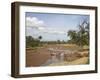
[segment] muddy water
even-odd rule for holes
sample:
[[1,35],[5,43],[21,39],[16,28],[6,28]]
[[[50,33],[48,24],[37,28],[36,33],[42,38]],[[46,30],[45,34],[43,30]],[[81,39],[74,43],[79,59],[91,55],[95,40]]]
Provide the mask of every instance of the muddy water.
[[52,48],[48,48],[48,51],[50,51],[51,57],[51,58],[46,61],[42,66],[44,66],[54,63],[52,64],[57,63],[64,61],[64,58],[65,54],[69,54],[73,51],[67,50],[61,50]]

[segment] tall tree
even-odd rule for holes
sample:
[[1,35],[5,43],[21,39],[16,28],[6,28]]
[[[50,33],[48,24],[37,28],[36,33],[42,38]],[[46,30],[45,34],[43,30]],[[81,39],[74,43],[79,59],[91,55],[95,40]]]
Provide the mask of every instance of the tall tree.
[[37,39],[35,39],[31,36],[26,36],[26,47],[35,47],[39,46],[39,40]]
[[70,36],[70,41],[71,43],[75,43],[80,46],[89,45],[89,23],[85,20],[78,26],[78,30],[77,31],[73,30],[69,30],[68,33],[69,38]]
[[41,40],[42,38],[42,36],[39,36],[38,39]]
[[77,32],[74,30],[69,30],[68,33],[69,38],[70,36],[70,41],[71,43],[75,43],[77,39]]

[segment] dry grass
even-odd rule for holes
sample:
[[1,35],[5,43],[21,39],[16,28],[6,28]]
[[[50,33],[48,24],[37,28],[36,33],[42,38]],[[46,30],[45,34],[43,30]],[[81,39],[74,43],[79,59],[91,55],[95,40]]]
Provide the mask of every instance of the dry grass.
[[[50,64],[50,66],[55,65],[55,66],[58,65],[71,65],[82,64],[86,64],[88,61],[89,55],[89,51],[87,46],[84,46],[82,50],[79,50],[79,46],[78,46],[74,44],[57,44],[53,45],[46,45],[41,47],[31,48],[27,48],[26,51],[26,65],[27,67],[36,66],[40,66],[46,62],[47,60],[51,58],[50,51],[48,51],[48,48],[51,48],[56,49],[56,47],[59,51],[60,49],[63,50],[71,50],[71,53],[69,54],[65,54],[64,59],[65,61],[57,63],[54,63]],[[48,66],[47,64],[46,66]]]
[[83,57],[88,57],[89,55],[89,51],[83,51],[81,52],[77,52]]
[[80,58],[76,60],[69,62],[70,61],[65,61],[57,63],[53,63],[48,66],[58,66],[71,65],[76,65],[83,64],[87,64],[88,60],[89,60],[88,57],[82,57],[84,58]]

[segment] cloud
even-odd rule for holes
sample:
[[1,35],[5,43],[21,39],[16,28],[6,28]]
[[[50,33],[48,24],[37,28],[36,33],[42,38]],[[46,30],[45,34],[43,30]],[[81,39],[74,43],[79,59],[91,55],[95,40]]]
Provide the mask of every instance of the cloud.
[[38,29],[43,29],[44,25],[45,27],[44,21],[37,19],[39,18],[33,17],[26,17],[26,25],[27,27],[38,28],[36,29],[40,28]]
[[36,17],[26,17],[26,26],[28,27],[35,28],[41,32],[47,33],[50,34],[66,34],[68,32],[63,31],[55,30],[52,28],[48,28],[44,22],[43,20],[40,20]]
[[50,34],[68,34],[66,33],[68,32],[64,31],[55,30],[51,28],[46,28],[42,30],[42,32]]

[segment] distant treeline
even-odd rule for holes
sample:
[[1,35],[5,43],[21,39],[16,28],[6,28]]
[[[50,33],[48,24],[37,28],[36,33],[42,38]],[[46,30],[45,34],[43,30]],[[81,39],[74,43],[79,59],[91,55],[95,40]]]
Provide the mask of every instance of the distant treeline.
[[33,36],[26,36],[26,47],[36,47],[41,46],[45,44],[63,44],[67,43],[67,42],[63,40],[63,41],[58,40],[56,41],[41,41],[42,37],[43,36],[39,36],[37,39],[32,37]]
[[35,39],[31,36],[26,36],[26,47],[34,47],[39,46],[40,40],[36,39]]

